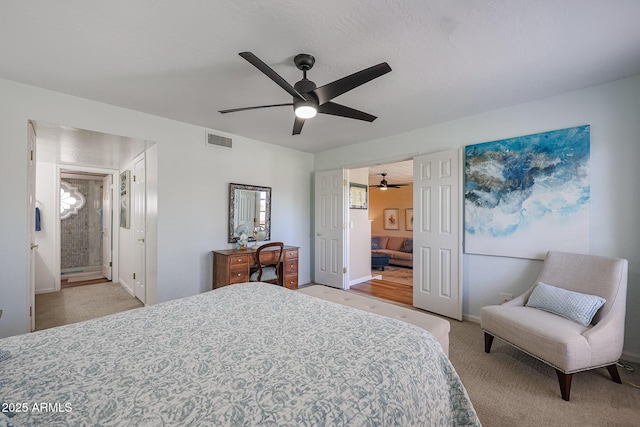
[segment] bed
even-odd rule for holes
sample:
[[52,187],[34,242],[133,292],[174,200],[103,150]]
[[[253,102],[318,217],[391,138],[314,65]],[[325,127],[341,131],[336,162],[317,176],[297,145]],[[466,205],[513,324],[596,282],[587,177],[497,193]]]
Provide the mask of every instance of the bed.
[[242,283],[186,298],[93,320],[0,340],[0,349],[11,355],[0,363],[0,400],[3,408],[14,414],[0,413],[0,425],[34,426],[103,425],[169,426],[182,425],[213,426],[346,426],[375,425],[394,426],[481,425],[456,372],[435,338],[425,330],[398,320],[359,310],[272,285],[261,283]]

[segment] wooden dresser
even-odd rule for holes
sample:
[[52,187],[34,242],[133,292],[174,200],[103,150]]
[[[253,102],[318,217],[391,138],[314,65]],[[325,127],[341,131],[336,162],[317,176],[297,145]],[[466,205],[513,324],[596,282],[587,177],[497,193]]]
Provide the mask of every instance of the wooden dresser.
[[[217,250],[213,251],[213,289],[237,283],[248,282],[250,274],[250,268],[254,263],[255,255],[255,251],[250,248],[243,250],[237,249]],[[279,267],[279,285],[292,289],[298,289],[298,247],[290,246],[285,246],[284,249],[283,259]],[[265,249],[260,256],[268,256],[269,249]]]

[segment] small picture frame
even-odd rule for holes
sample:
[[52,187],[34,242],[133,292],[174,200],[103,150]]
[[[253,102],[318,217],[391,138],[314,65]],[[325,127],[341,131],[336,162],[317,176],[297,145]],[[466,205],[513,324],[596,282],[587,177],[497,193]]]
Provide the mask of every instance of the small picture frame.
[[350,205],[350,209],[368,209],[368,186],[363,184],[350,183],[349,194]]
[[120,174],[120,227],[128,229],[130,228],[130,171],[126,170]]
[[411,231],[414,229],[413,224],[413,208],[407,208],[409,209],[405,209],[405,227],[407,231]]
[[399,209],[395,208],[388,208],[384,210],[384,230],[399,230]]

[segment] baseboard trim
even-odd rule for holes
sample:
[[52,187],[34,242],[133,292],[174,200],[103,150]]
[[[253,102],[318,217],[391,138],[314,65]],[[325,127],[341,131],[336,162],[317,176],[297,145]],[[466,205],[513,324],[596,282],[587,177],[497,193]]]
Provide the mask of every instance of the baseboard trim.
[[53,288],[39,289],[35,291],[35,295],[48,293],[55,292],[55,287]]
[[133,297],[135,297],[135,293],[133,291],[124,281],[120,279],[118,283]]
[[622,360],[638,364],[640,364],[640,355],[628,352],[623,352],[621,359]]
[[463,320],[464,320],[480,324],[480,318],[481,317],[468,314],[463,314]]
[[361,283],[375,279],[375,278],[377,278],[370,275],[368,276],[367,276],[355,279],[351,281],[350,280],[348,286],[350,289],[350,287],[358,284]]

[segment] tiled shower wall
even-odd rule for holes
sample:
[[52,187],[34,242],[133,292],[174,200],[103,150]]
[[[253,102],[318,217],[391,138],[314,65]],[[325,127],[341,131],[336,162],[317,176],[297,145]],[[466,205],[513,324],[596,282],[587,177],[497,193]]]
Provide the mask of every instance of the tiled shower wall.
[[102,263],[102,243],[101,222],[102,200],[102,180],[71,179],[61,179],[76,188],[85,198],[85,206],[79,210],[77,215],[72,215],[68,218],[61,220],[61,268],[63,273],[69,273],[86,271],[99,270]]

